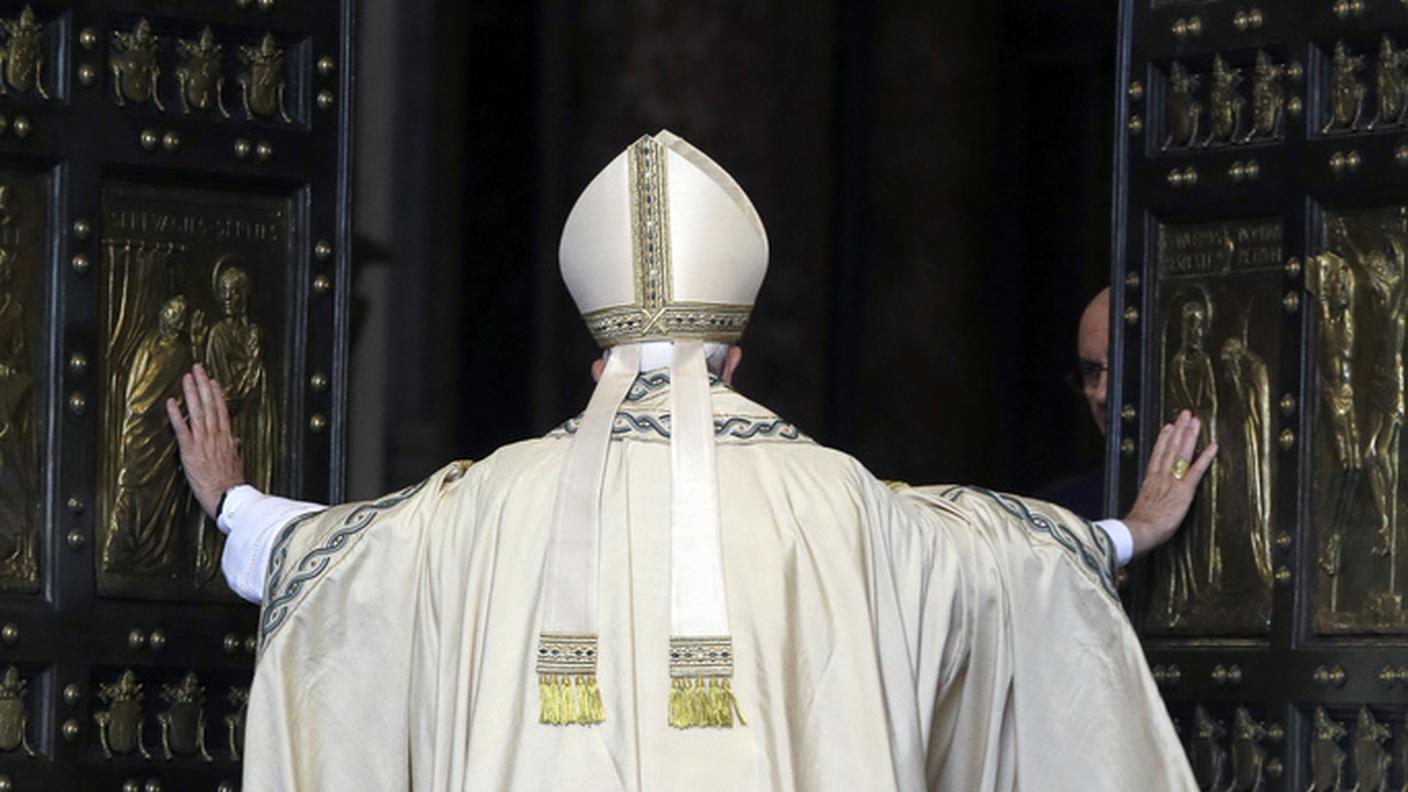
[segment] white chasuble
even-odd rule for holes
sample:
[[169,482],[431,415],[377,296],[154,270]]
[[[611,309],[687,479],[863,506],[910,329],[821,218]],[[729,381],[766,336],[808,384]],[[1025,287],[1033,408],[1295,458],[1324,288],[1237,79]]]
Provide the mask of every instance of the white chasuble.
[[745,790],[1117,792],[1197,789],[1113,587],[1113,549],[1104,533],[1059,507],[973,488],[932,487],[892,490],[850,457],[814,443],[769,411],[714,380],[712,388],[726,598],[733,656],[732,691],[741,720],[731,728],[671,728],[670,400],[668,375],[655,371],[636,379],[616,416],[603,480],[599,550],[597,679],[603,717],[596,724],[541,724],[537,663],[545,573],[559,472],[577,424],[573,420],[545,437],[504,447],[482,462],[450,464],[422,484],[376,501],[339,506],[296,520],[282,530],[272,552],[261,614],[261,648],[249,704],[244,790],[469,792],[483,790]]

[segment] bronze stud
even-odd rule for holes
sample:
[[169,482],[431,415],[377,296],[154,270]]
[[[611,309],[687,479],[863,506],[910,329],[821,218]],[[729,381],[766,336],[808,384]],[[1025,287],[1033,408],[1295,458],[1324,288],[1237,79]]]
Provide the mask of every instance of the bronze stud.
[[1283,551],[1289,550],[1292,544],[1292,538],[1290,534],[1286,532],[1279,532],[1275,540],[1277,548]]
[[1121,441],[1120,450],[1122,455],[1126,457],[1131,457],[1135,454],[1136,446],[1135,441],[1131,438],[1125,438]]
[[92,50],[96,45],[98,41],[97,35],[94,29],[90,27],[85,27],[79,33],[79,43],[82,48],[86,50]]
[[1301,98],[1297,96],[1298,97],[1291,97],[1287,103],[1287,112],[1293,117],[1299,117],[1303,111],[1303,102]]
[[76,719],[68,719],[63,724],[61,728],[62,735],[65,740],[71,742],[77,740],[81,733],[81,729]]
[[1235,161],[1228,167],[1228,177],[1234,182],[1242,182],[1246,175],[1245,166],[1239,161]]
[[82,275],[90,270],[91,262],[87,255],[83,253],[77,253],[71,259],[71,266],[75,273]]
[[122,792],[141,792],[140,788],[140,784],[137,780],[129,779],[123,782]]
[[81,84],[86,87],[90,87],[95,84],[97,77],[96,69],[90,64],[86,63],[81,63],[76,74]]
[[261,11],[268,12],[274,8],[275,4],[275,0],[257,0],[257,4]]
[[167,131],[162,138],[162,147],[169,153],[174,153],[180,148],[181,142],[179,135],[173,131]]
[[1357,150],[1350,150],[1345,156],[1345,165],[1348,170],[1352,172],[1357,171],[1361,163],[1361,158]]
[[1283,308],[1288,313],[1293,313],[1297,312],[1300,306],[1300,298],[1298,292],[1292,291],[1286,293],[1283,299]]
[[316,434],[321,434],[327,429],[327,418],[321,414],[313,414],[309,420],[309,429]]
[[1141,134],[1143,127],[1143,121],[1141,116],[1135,114],[1130,116],[1127,125],[1128,132],[1132,136],[1137,137]]
[[150,634],[148,641],[152,649],[158,651],[164,648],[167,641],[167,637],[163,630],[157,629]]
[[331,55],[324,55],[318,59],[316,66],[319,74],[325,77],[330,76],[336,71],[336,61]]
[[1279,436],[1279,443],[1282,449],[1288,451],[1294,446],[1295,440],[1294,432],[1289,428],[1283,430]]
[[1292,257],[1287,260],[1284,268],[1286,276],[1293,279],[1299,277],[1302,271],[1302,266],[1298,257]]
[[327,295],[332,290],[332,281],[327,275],[318,275],[313,279],[312,286],[314,292],[321,296]]
[[85,355],[81,353],[73,353],[68,360],[67,366],[70,373],[75,376],[80,376],[84,374],[88,367],[88,361]]
[[82,513],[87,508],[83,500],[76,496],[70,496],[67,500],[66,505],[67,509],[73,514],[77,515]]
[[156,779],[148,779],[144,785],[143,792],[161,792],[162,787],[160,781]]
[[310,377],[309,383],[312,390],[319,392],[325,391],[329,384],[327,376],[321,372],[314,372]]
[[1142,100],[1144,96],[1144,87],[1140,81],[1136,80],[1130,83],[1128,90],[1128,94],[1130,99],[1137,102]]
[[332,244],[325,240],[319,240],[314,247],[314,254],[317,259],[321,261],[325,261],[331,258],[333,254]]
[[130,649],[135,650],[140,650],[145,647],[147,638],[145,632],[139,628],[134,628],[129,631],[127,642]]
[[18,625],[11,623],[6,623],[0,630],[0,638],[6,645],[13,646],[20,640],[20,631]]
[[254,635],[248,635],[244,640],[244,649],[246,653],[251,655],[255,654],[258,648],[258,638]]
[[229,633],[224,636],[223,643],[223,648],[226,654],[234,654],[239,650],[241,643],[240,637],[234,633]]
[[1290,416],[1295,412],[1297,404],[1294,396],[1290,394],[1286,394],[1280,399],[1279,406],[1283,415]]
[[82,415],[86,413],[88,405],[87,397],[82,392],[76,392],[69,395],[68,404],[70,411],[76,415]]
[[274,150],[272,145],[266,141],[260,141],[255,148],[256,157],[261,161],[269,161],[274,155]]
[[80,685],[76,683],[70,683],[64,687],[62,695],[66,705],[71,706],[76,706],[81,702],[82,692]]
[[1290,570],[1286,567],[1282,566],[1277,569],[1275,573],[1275,582],[1281,586],[1286,586],[1291,582],[1292,576]]
[[1245,172],[1245,176],[1248,181],[1254,181],[1258,179],[1260,171],[1258,162],[1255,160],[1248,160],[1245,164],[1244,168]]
[[1139,318],[1139,310],[1131,305],[1124,310],[1124,319],[1127,325],[1131,327],[1135,326],[1138,322]]
[[1124,281],[1126,287],[1130,289],[1136,289],[1140,286],[1141,280],[1139,273],[1136,271],[1131,271],[1126,274]]
[[29,120],[24,116],[16,116],[12,124],[12,128],[16,136],[22,139],[27,138],[31,130],[31,125]]
[[86,543],[86,536],[80,529],[72,529],[66,536],[66,541],[71,549],[77,551],[83,548]]
[[141,132],[139,138],[139,143],[142,148],[149,151],[153,150],[160,144],[160,137],[154,129],[146,129]]
[[325,89],[318,92],[316,99],[316,103],[319,109],[326,111],[333,107],[335,101],[335,97],[332,91]]
[[73,235],[80,241],[87,241],[91,234],[92,229],[90,224],[86,219],[80,218],[74,221],[72,225]]
[[237,158],[244,159],[248,157],[252,148],[250,141],[244,138],[237,138],[234,143],[234,153]]
[[1136,419],[1137,413],[1135,407],[1131,404],[1127,404],[1122,407],[1121,414],[1121,419],[1126,423],[1131,423]]

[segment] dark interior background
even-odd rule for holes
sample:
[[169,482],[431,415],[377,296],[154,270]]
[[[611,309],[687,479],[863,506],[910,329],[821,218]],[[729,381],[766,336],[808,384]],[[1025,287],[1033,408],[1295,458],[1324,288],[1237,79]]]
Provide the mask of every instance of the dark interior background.
[[598,169],[640,134],[669,127],[728,168],[753,199],[770,233],[772,264],[746,338],[737,386],[823,442],[856,454],[879,476],[919,482],[965,481],[1021,491],[1098,463],[1102,445],[1081,398],[1064,388],[1061,374],[1074,363],[1075,325],[1084,304],[1107,280],[1116,5],[1009,0],[666,3],[658,0],[401,0],[363,4],[360,18],[356,210],[358,237],[353,372],[351,495],[362,498],[415,479],[452,457],[480,458],[502,443],[542,433],[582,408],[590,391],[589,362],[597,353],[556,273],[557,236],[573,200]]

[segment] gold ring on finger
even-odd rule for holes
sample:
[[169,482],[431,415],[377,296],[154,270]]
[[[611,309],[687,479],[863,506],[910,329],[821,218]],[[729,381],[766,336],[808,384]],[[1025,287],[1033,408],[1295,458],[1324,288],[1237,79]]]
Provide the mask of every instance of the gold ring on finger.
[[1186,476],[1190,467],[1190,463],[1182,459],[1178,459],[1173,462],[1170,473],[1175,480],[1182,481]]

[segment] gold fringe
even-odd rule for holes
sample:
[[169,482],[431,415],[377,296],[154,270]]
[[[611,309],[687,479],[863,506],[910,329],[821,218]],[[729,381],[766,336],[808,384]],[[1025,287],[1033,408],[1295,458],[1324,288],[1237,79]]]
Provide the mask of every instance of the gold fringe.
[[604,723],[604,709],[601,694],[594,674],[585,675],[540,674],[539,684],[540,700],[540,723],[558,725]]
[[746,725],[727,677],[677,677],[672,679],[672,687],[669,699],[669,726],[680,729],[702,727],[733,728],[735,716],[740,725]]

